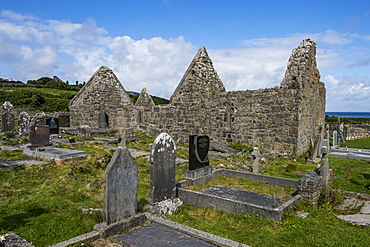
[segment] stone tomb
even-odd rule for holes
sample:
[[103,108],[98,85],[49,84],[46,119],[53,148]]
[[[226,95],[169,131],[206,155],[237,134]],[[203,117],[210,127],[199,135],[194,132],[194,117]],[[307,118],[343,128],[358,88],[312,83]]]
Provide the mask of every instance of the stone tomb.
[[123,147],[118,147],[106,169],[105,176],[104,205],[104,222],[108,225],[112,224],[130,217],[136,214],[137,204],[138,176],[138,168],[135,162],[131,156],[127,148]]
[[151,151],[150,164],[150,197],[151,203],[156,203],[168,199],[175,197],[175,174],[176,146],[174,141],[171,136],[166,133],[161,133],[155,140],[152,147]]
[[249,191],[232,188],[216,185],[200,190],[201,193],[203,193],[220,197],[227,199],[249,203],[266,207],[275,207],[279,204],[281,203],[281,199],[277,198],[273,196],[267,195],[262,194]]
[[59,131],[58,118],[55,118],[51,117],[46,119],[46,124],[48,127],[51,135],[52,134],[59,134]]
[[186,177],[189,178],[193,178],[193,179],[198,177],[209,173],[212,172],[212,167],[209,165],[208,154],[209,149],[210,145],[210,140],[208,136],[206,135],[200,135],[202,136],[194,135],[190,135],[189,138],[189,170],[186,171]]

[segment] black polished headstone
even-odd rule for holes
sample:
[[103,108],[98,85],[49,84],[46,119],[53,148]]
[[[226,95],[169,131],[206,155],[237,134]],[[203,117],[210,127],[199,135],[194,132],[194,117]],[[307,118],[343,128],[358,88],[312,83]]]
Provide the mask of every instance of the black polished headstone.
[[4,132],[13,130],[15,128],[14,119],[14,115],[12,113],[8,112],[7,112],[2,115],[2,131]]
[[31,125],[30,128],[29,138],[31,145],[35,146],[39,146],[50,145],[50,140],[49,142],[50,134],[48,126],[44,125]]
[[210,195],[212,195],[228,199],[235,200],[256,205],[268,207],[276,207],[280,202],[281,204],[281,199],[270,195],[266,195],[258,193],[243,190],[232,188],[216,185],[200,190],[199,192]]
[[119,241],[123,246],[145,246],[160,247],[164,246],[169,247],[206,247],[215,246],[206,242],[191,236],[175,230],[163,225],[155,223],[153,223],[134,230],[114,237],[114,239]]
[[190,135],[189,138],[189,170],[193,170],[207,166],[209,166],[208,153],[210,145],[210,141],[208,136],[206,135]]
[[166,133],[161,133],[155,140],[152,147],[151,151],[150,164],[150,199],[152,203],[160,202],[161,201],[175,197],[175,173],[176,167],[175,163],[176,157],[176,149],[174,141],[170,135]]
[[51,117],[46,119],[46,124],[49,128],[50,134],[59,134],[59,131],[58,118],[55,118]]

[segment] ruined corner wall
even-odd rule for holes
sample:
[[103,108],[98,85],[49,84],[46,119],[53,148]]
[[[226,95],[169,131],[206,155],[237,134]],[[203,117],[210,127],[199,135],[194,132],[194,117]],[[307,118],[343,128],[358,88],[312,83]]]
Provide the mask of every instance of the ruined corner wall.
[[325,123],[325,108],[326,94],[325,85],[320,80],[320,74],[317,68],[316,55],[316,42],[307,39],[302,41],[300,45],[292,51],[292,54],[289,59],[285,76],[281,84],[282,89],[296,88],[300,91],[297,96],[299,100],[299,106],[297,111],[299,123],[297,137],[297,147],[296,154],[300,155],[307,151],[310,144],[313,144],[315,138],[322,133]]

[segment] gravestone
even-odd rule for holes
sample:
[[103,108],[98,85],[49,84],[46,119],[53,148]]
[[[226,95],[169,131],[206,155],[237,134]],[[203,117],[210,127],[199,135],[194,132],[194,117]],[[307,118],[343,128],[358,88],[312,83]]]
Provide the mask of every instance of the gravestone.
[[260,157],[260,153],[258,147],[254,147],[252,153],[251,153],[253,160],[253,173],[258,173],[258,165]]
[[323,185],[322,192],[325,194],[327,194],[329,190],[329,181],[330,177],[329,162],[328,158],[329,156],[329,141],[328,139],[324,139],[323,142],[323,146],[321,147],[322,157],[322,164],[320,168],[320,176],[322,176],[323,180]]
[[7,112],[2,115],[2,131],[4,132],[13,130],[15,128],[14,119],[14,115],[12,113],[8,112]]
[[316,159],[321,151],[319,151],[321,146],[320,143],[321,145],[321,136],[319,135],[317,135],[315,140],[314,143],[311,155],[311,160],[312,160]]
[[30,127],[29,140],[31,144],[31,146],[36,147],[42,146],[46,146],[50,145],[50,140],[49,142],[50,135],[48,126],[44,125],[31,125]]
[[138,175],[138,168],[127,148],[118,147],[106,169],[105,174],[104,206],[104,220],[108,226],[109,225],[130,217],[136,213],[137,205]]
[[186,171],[186,178],[194,179],[201,176],[212,172],[212,168],[209,164],[208,156],[208,152],[210,147],[210,141],[208,135],[200,135],[202,136],[194,135],[189,135],[189,170]]
[[153,144],[151,149],[150,166],[150,197],[151,203],[154,203],[169,199],[175,196],[175,174],[176,146],[174,141],[170,135],[166,133],[161,133],[155,140]]
[[335,129],[333,132],[333,148],[337,148],[337,144],[338,146],[337,141],[338,141],[337,132]]
[[86,139],[90,138],[91,134],[91,128],[87,125],[82,125],[78,127],[78,136],[80,136]]
[[194,135],[190,135],[189,138],[189,170],[193,170],[207,166],[209,166],[208,153],[210,144],[209,137],[206,135],[200,135],[202,136]]
[[29,132],[30,119],[30,115],[26,112],[21,112],[18,118],[18,129],[19,135],[28,134]]
[[3,105],[3,110],[4,108],[5,112],[2,116],[2,131],[4,132],[13,130],[15,127],[14,120],[14,116],[10,111],[12,110],[13,106],[10,102],[6,101],[5,101]]
[[49,117],[51,118],[46,118],[46,124],[49,128],[50,134],[59,134],[59,131],[58,118]]
[[46,125],[46,114],[43,112],[39,112],[34,115],[36,116],[33,116],[31,120],[31,124],[36,125]]
[[69,113],[65,112],[61,112],[63,113],[60,113],[58,117],[59,123],[59,127],[70,127],[70,113],[68,112]]

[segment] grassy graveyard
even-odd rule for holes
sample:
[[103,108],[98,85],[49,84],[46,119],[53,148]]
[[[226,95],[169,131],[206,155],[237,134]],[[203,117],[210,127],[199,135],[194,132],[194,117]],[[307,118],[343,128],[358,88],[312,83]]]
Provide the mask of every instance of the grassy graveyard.
[[[31,242],[36,246],[48,246],[90,231],[94,225],[102,220],[102,215],[93,211],[85,214],[78,208],[82,206],[96,209],[103,207],[103,197],[104,183],[98,179],[104,176],[105,169],[114,151],[100,147],[98,143],[86,143],[73,149],[87,151],[90,156],[85,160],[55,164],[27,166],[19,165],[5,171],[0,171],[0,234],[13,232]],[[343,199],[342,193],[332,193],[326,198],[321,198],[319,205],[315,206],[302,204],[297,206],[295,210],[286,214],[283,222],[275,223],[257,216],[233,215],[216,212],[211,209],[200,209],[183,205],[178,213],[167,218],[180,223],[236,241],[255,246],[364,246],[364,243],[370,243],[370,228],[346,223],[336,217],[336,207]],[[332,188],[370,194],[370,162],[330,158],[330,167],[334,170],[336,178],[332,181]],[[265,168],[259,170],[263,174],[298,179],[303,172],[309,172],[315,169],[316,164],[307,164],[304,157],[297,159],[274,159],[261,162]],[[275,188],[258,183],[243,180],[220,177],[216,184],[267,194],[278,195],[288,195],[292,193],[288,188]],[[145,157],[135,158],[139,173],[138,208],[140,212],[148,202],[150,176],[149,159]],[[136,141],[126,143],[128,147],[148,151],[156,136],[136,132],[138,137]],[[226,166],[235,163],[251,166],[252,161],[246,154],[242,156],[229,156],[227,160],[210,159],[211,166],[217,166],[221,164]],[[22,151],[4,151],[0,152],[0,160],[10,160],[24,158]],[[349,147],[359,145],[363,148],[370,148],[370,139],[344,143]],[[177,182],[183,178],[188,164],[177,165],[176,178]],[[188,158],[188,151],[178,148],[177,157]],[[309,216],[305,220],[296,216],[295,211],[308,212]],[[13,140],[5,136],[1,139],[14,145],[25,140]],[[233,166],[228,169],[241,169],[240,166]],[[197,190],[202,188],[191,188]]]

